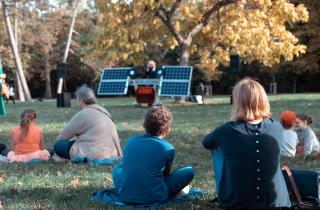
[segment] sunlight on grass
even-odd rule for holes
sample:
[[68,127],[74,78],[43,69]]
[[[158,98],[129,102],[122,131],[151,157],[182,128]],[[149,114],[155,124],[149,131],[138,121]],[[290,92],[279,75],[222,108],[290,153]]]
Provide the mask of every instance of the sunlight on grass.
[[[56,163],[49,161],[48,163],[30,164],[0,164],[0,201],[5,209],[115,209],[111,207],[92,202],[89,198],[93,192],[103,188],[112,186],[111,167],[107,166],[96,167],[88,165],[80,165]],[[187,105],[179,106],[172,103],[172,99],[168,98],[163,99],[162,103],[170,107],[174,115],[174,122],[171,134],[166,138],[177,148],[177,153],[174,166],[176,167],[187,164],[194,165],[196,172],[196,177],[192,185],[203,190],[208,193],[203,199],[173,206],[169,209],[213,209],[210,200],[214,199],[215,192],[214,175],[212,169],[210,153],[202,148],[201,141],[206,134],[219,125],[229,120],[231,107],[229,103],[229,96],[215,96],[205,99],[205,105]],[[37,110],[39,126],[45,131],[45,144],[47,148],[51,148],[59,132],[68,121],[79,109],[75,101],[72,101],[72,108],[56,109],[56,100],[44,101],[46,102],[20,103],[8,106],[8,116],[0,119],[0,142],[10,144],[9,139],[11,130],[18,125],[20,113],[27,107],[33,107]],[[132,105],[134,98],[103,98],[98,101],[109,110],[116,122],[122,146],[124,146],[128,137],[143,132],[142,123],[147,108],[134,108]],[[320,94],[297,94],[293,95],[283,95],[269,96],[273,114],[276,119],[284,109],[291,109],[297,112],[306,112],[315,117],[314,129],[320,136],[320,111],[319,107],[320,99]],[[283,163],[296,168],[303,168],[320,169],[320,160],[298,156],[297,158],[283,160]]]

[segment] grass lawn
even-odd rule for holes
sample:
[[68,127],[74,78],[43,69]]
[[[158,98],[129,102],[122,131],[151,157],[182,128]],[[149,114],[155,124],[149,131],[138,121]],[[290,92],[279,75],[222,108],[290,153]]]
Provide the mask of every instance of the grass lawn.
[[[90,197],[93,192],[103,188],[112,186],[111,172],[112,168],[108,166],[95,167],[88,165],[80,165],[61,163],[55,163],[51,161],[46,163],[32,164],[0,164],[0,201],[4,209],[115,209],[110,206],[102,205],[91,201]],[[174,115],[174,121],[172,132],[166,139],[178,149],[175,161],[175,167],[190,163],[196,168],[196,177],[192,186],[203,189],[207,194],[204,198],[187,203],[172,206],[167,209],[213,209],[210,201],[215,195],[214,175],[212,170],[210,153],[201,147],[201,141],[206,134],[219,125],[229,120],[230,112],[229,97],[215,96],[206,100],[206,105],[190,105],[180,106],[172,104],[170,99],[166,99],[161,102],[170,107]],[[34,107],[38,113],[38,124],[45,132],[45,144],[47,148],[52,148],[55,138],[64,125],[79,109],[74,100],[71,108],[57,109],[54,101],[41,102],[9,104],[7,108],[8,116],[4,118],[0,116],[0,143],[9,144],[9,136],[12,129],[18,124],[20,114],[26,107]],[[147,109],[143,108],[135,108],[131,106],[133,99],[125,98],[105,98],[99,100],[99,103],[106,107],[112,114],[116,122],[119,134],[124,146],[127,138],[135,134],[143,132],[142,125],[142,120]],[[270,96],[272,111],[275,118],[285,109],[291,109],[297,112],[307,112],[315,117],[315,122],[312,126],[320,136],[320,94],[297,94],[295,95],[284,95]],[[297,168],[308,168],[320,170],[320,161],[313,158],[301,156],[291,160],[282,160],[284,164]]]

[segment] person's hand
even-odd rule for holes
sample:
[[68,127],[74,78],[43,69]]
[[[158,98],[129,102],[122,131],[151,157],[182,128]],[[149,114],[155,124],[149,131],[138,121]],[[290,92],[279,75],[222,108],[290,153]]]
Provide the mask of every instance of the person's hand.
[[6,74],[0,74],[0,79],[5,79],[6,78]]

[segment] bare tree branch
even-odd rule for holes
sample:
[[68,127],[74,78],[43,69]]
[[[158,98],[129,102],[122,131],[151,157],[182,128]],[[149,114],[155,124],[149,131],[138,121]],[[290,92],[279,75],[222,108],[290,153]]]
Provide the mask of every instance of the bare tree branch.
[[227,5],[232,4],[237,2],[237,0],[219,0],[215,5],[203,15],[202,20],[202,21],[195,26],[190,32],[186,40],[186,43],[190,45],[193,37],[198,33],[206,26],[207,26],[213,17],[215,13],[215,12],[219,11],[220,8]]
[[170,17],[171,19],[173,15],[179,6],[179,4],[183,1],[181,0],[176,0],[176,1],[173,5],[168,13],[168,14]]
[[[156,12],[156,16],[165,24],[171,33],[175,38],[179,45],[181,45],[184,41],[183,37],[182,36],[176,29],[173,25],[172,23],[172,19],[170,15],[170,11],[169,13],[162,4],[161,4]],[[177,0],[178,3],[181,0]],[[173,12],[176,10],[175,8]],[[178,6],[178,5],[179,4],[175,5]]]

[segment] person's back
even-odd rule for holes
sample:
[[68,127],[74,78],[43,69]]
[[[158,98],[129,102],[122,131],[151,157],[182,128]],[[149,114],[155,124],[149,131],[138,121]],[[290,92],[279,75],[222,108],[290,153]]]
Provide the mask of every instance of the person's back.
[[290,111],[284,111],[283,113],[282,111],[280,118],[283,129],[283,138],[281,142],[280,143],[281,151],[281,155],[283,156],[290,157],[294,157],[296,153],[296,148],[298,144],[298,138],[297,134],[293,129],[295,125],[296,121],[296,115],[294,112]]
[[[122,166],[123,166],[124,174],[122,186],[120,190],[120,196],[125,202],[144,203],[149,203],[166,200],[168,197],[168,188],[164,181],[163,176],[164,164],[171,160],[172,163],[175,154],[175,150],[173,146],[164,140],[159,138],[146,135],[138,135],[140,136],[135,136],[129,139],[124,152],[124,156]],[[131,192],[135,190],[135,194]]]
[[283,141],[281,147],[281,155],[283,156],[290,157],[294,157],[296,153],[296,147],[298,144],[298,137],[296,132],[291,129],[284,129],[283,132]]
[[81,111],[76,114],[61,132],[57,139],[69,139],[76,136],[74,145],[70,149],[70,158],[84,157],[96,160],[106,159],[106,158],[122,156],[122,152],[119,143],[119,139],[116,127],[111,118],[110,114],[102,107],[96,104],[91,104],[82,109]]
[[173,171],[171,169],[175,154],[175,148],[169,143],[162,139],[169,134],[172,120],[172,115],[168,108],[164,107],[152,107],[147,113],[143,124],[146,131],[146,135],[140,135],[130,138],[125,148],[122,164],[113,169],[113,178],[116,190],[121,200],[128,203],[139,204],[149,204],[166,201],[187,187],[194,177],[194,172],[192,166],[183,167]]
[[54,147],[55,155],[56,153],[55,160],[60,161],[58,157],[66,159],[83,158],[87,158],[91,160],[102,160],[110,158],[117,158],[122,156],[122,150],[120,145],[120,141],[115,124],[109,112],[101,106],[97,104],[97,100],[93,91],[84,85],[77,90],[77,99],[82,110],[75,114],[67,125],[63,129],[58,136]]
[[211,150],[214,168],[216,184],[217,200],[223,208],[232,209],[264,209],[288,207],[291,206],[285,181],[280,168],[280,148],[279,143],[283,136],[283,130],[280,123],[270,118],[270,105],[264,89],[258,82],[250,79],[242,79],[235,87],[233,91],[233,99],[234,103],[231,121],[217,128],[205,137],[202,143],[205,148]]
[[9,162],[26,162],[30,161],[34,159],[40,159],[45,160],[49,159],[50,155],[48,151],[44,149],[43,140],[43,133],[41,129],[36,126],[36,114],[35,110],[31,109],[27,109],[21,113],[21,118],[20,125],[12,131],[11,135],[12,149],[7,155]]
[[249,124],[243,121],[230,122],[218,128],[211,134],[204,139],[203,144],[208,149],[212,148],[210,141],[214,140],[217,147],[212,150],[217,187],[218,196],[222,205],[227,208],[263,208],[267,206],[279,207],[289,203],[287,195],[287,189],[280,170],[279,159],[280,149],[278,139],[282,139],[282,127],[279,123],[271,119],[267,119],[256,125]]
[[25,139],[21,139],[22,128],[20,126],[14,129],[12,132],[11,138],[13,142],[14,146],[14,150],[15,154],[25,154],[34,152],[44,148],[40,148],[41,141],[42,137],[42,130],[32,123],[29,128],[29,130],[28,134]]

